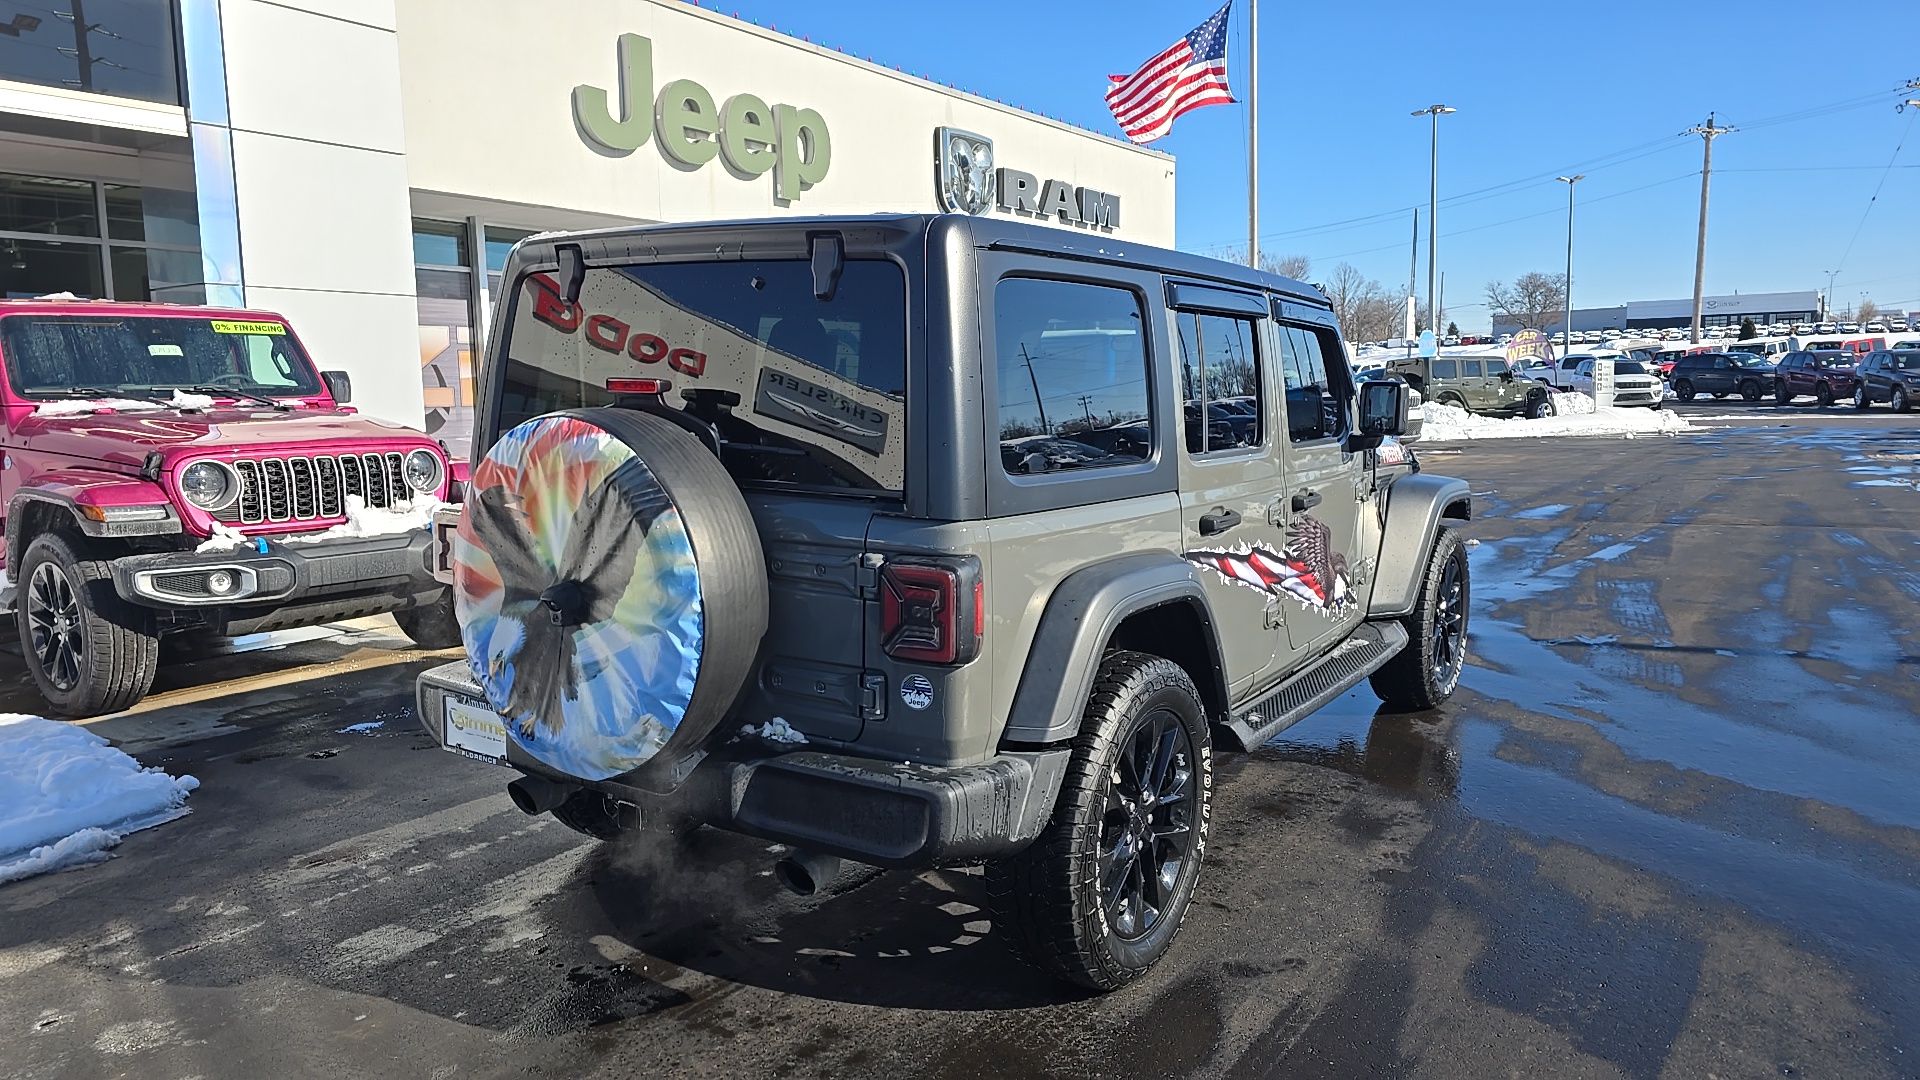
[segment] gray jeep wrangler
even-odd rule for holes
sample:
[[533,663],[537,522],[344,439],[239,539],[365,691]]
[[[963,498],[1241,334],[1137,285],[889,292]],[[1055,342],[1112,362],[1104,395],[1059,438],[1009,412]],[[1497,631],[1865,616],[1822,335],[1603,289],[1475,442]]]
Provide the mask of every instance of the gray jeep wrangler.
[[1097,990],[1121,987],[1164,955],[1187,910],[1206,850],[1215,748],[1252,749],[1365,679],[1396,710],[1435,708],[1452,693],[1463,670],[1469,562],[1451,524],[1470,517],[1466,483],[1421,473],[1389,439],[1407,423],[1404,383],[1354,383],[1327,299],[1309,285],[1221,262],[1016,222],[948,215],[786,220],[621,229],[534,237],[516,248],[482,368],[477,453],[465,508],[440,523],[467,657],[419,678],[421,721],[448,750],[513,769],[512,800],[595,837],[709,825],[789,845],[776,873],[800,892],[820,887],[847,860],[889,868],[984,864],[997,931],[1043,969]]

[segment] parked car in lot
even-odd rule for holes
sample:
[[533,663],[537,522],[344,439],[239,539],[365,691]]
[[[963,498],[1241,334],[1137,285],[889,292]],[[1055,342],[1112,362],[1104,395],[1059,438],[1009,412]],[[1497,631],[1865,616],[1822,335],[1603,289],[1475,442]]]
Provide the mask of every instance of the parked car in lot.
[[1862,354],[1888,348],[1886,337],[1867,337],[1863,336],[1843,337],[1824,337],[1806,342],[1803,347],[1809,351],[1825,351],[1842,350]]
[[1776,403],[1784,405],[1801,395],[1812,395],[1822,407],[1852,397],[1855,383],[1858,354],[1844,351],[1797,351],[1786,354],[1779,363],[1774,393]]
[[[545,235],[521,242],[507,259],[493,340],[481,364],[477,463],[448,559],[468,655],[418,677],[417,717],[464,769],[493,769],[516,806],[602,840],[709,825],[786,847],[768,872],[795,892],[830,890],[844,860],[893,868],[980,867],[997,937],[1044,972],[1107,992],[1140,979],[1170,949],[1203,873],[1217,759],[1254,748],[1365,680],[1393,712],[1435,709],[1455,691],[1466,658],[1471,564],[1454,524],[1471,518],[1470,488],[1461,480],[1376,463],[1405,425],[1407,386],[1389,380],[1354,384],[1328,299],[1311,286],[1224,262],[1129,244],[1094,249],[1061,230],[963,214],[702,223]],[[1145,456],[1075,450],[1044,476],[1015,471],[1006,442],[1073,441],[1073,416],[1145,419],[1152,442]],[[1198,447],[1183,436],[1182,380],[1204,414],[1213,390],[1261,400],[1255,446]],[[612,344],[639,326],[699,348],[700,361],[667,372]]]
[[1529,419],[1552,414],[1550,390],[1541,384],[1517,377],[1504,356],[1452,356],[1403,359],[1390,362],[1386,369],[1419,391],[1426,403],[1448,405],[1476,413],[1499,416],[1525,416]]
[[1908,412],[1920,398],[1920,349],[1882,351],[1870,354],[1860,366],[1852,400],[1857,409],[1866,409],[1872,404],[1885,400],[1898,412]]
[[166,305],[42,299],[0,302],[0,448],[4,448],[4,567],[27,670],[53,712],[78,718],[124,709],[143,698],[154,681],[161,635],[194,628],[232,636],[391,612],[414,640],[436,649],[460,643],[448,590],[431,576],[426,509],[448,495],[454,478],[443,447],[419,431],[353,414],[345,373],[317,371],[287,320],[269,312]]
[[[1664,386],[1659,377],[1635,360],[1616,360],[1614,364],[1614,389],[1613,404],[1617,407],[1646,407],[1658,409],[1663,407]],[[1572,383],[1573,391],[1594,395],[1593,373],[1597,360],[1589,359],[1581,362],[1575,372]]]
[[1758,401],[1773,391],[1776,377],[1776,366],[1759,357],[1744,352],[1699,352],[1683,356],[1672,370],[1670,380],[1676,395],[1682,401],[1691,401],[1700,393],[1707,393],[1718,399],[1737,392],[1746,401]]

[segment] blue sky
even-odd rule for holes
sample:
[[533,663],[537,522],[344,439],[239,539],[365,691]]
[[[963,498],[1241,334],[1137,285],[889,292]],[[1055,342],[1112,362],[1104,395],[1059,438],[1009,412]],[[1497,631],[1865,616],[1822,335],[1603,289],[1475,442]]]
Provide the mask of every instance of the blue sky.
[[[1822,288],[1834,268],[1836,308],[1868,295],[1883,307],[1920,307],[1920,108],[1896,114],[1897,87],[1920,77],[1920,21],[1910,6],[1874,0],[1833,8],[1773,2],[1551,4],[1529,3],[1331,5],[1267,1],[1261,7],[1262,231],[1266,250],[1310,255],[1318,279],[1344,260],[1395,289],[1407,279],[1412,207],[1428,202],[1429,122],[1408,113],[1438,101],[1461,110],[1440,120],[1440,249],[1449,314],[1469,331],[1485,324],[1485,283],[1565,264],[1566,190],[1553,176],[1583,171],[1576,224],[1575,302],[1580,307],[1691,295],[1699,194],[1700,139],[1677,134],[1716,114],[1741,130],[1716,140],[1706,282],[1709,294]],[[1102,100],[1106,73],[1130,70],[1216,11],[1219,0],[1056,5],[994,1],[929,5],[868,0],[703,0],[703,5],[1093,129],[1118,134]],[[1239,105],[1197,110],[1154,146],[1178,157],[1178,246],[1198,252],[1245,241],[1245,112]],[[1235,0],[1233,73],[1244,71],[1245,0]],[[1906,135],[1895,169],[1885,168]]]

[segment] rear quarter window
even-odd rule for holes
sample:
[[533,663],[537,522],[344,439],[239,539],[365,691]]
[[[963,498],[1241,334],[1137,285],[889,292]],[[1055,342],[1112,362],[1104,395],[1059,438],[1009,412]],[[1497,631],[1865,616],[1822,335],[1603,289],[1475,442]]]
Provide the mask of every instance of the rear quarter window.
[[1142,308],[1138,296],[1125,288],[1037,278],[1009,277],[996,283],[993,300],[998,394],[996,421],[1003,469],[1016,475],[1097,469],[1139,463],[1150,456],[1154,445]]

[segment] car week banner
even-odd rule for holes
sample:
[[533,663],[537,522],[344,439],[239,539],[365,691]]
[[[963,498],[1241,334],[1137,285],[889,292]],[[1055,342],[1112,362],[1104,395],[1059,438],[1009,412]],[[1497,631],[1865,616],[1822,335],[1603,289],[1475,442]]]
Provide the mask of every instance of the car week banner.
[[1525,329],[1516,333],[1506,348],[1505,354],[1508,361],[1517,361],[1524,358],[1535,357],[1551,362],[1555,357],[1552,343],[1544,332],[1536,329]]

